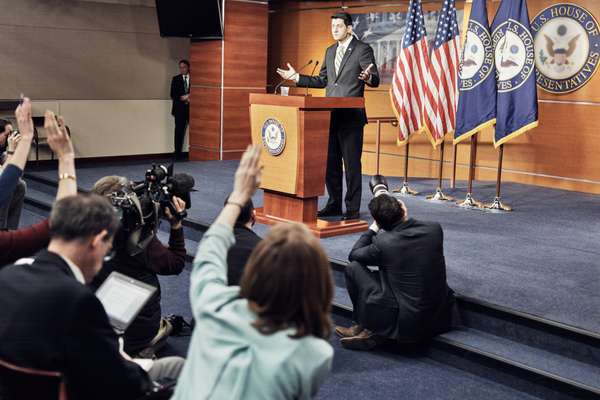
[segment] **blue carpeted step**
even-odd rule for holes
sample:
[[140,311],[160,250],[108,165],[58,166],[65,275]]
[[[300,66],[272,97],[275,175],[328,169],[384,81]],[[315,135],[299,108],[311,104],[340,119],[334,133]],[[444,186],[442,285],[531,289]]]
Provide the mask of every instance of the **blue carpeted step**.
[[27,193],[26,191],[25,203],[33,206],[41,210],[49,211],[56,197],[56,188],[53,192],[43,191],[31,186],[28,181]]
[[481,353],[486,353],[493,357],[502,358],[515,365],[527,369],[534,369],[550,376],[571,380],[596,391],[600,394],[600,366],[582,362],[550,352],[474,329],[462,328],[441,335],[436,339],[461,346],[465,348],[470,348]]
[[506,309],[500,306],[488,304],[483,301],[459,297],[458,304],[461,322],[463,326],[483,332],[568,358],[592,365],[600,366],[600,335],[551,320],[543,319],[533,315]]

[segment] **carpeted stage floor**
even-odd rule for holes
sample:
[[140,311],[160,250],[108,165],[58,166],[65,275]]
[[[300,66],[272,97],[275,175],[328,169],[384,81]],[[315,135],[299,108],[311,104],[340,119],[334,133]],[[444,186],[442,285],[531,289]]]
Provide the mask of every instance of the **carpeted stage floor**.
[[[515,208],[515,212],[499,214],[463,209],[448,203],[433,203],[426,201],[423,195],[404,199],[412,218],[440,221],[445,231],[445,249],[449,284],[460,294],[600,333],[600,248],[598,244],[600,236],[600,196],[510,183],[504,183],[503,188],[503,200]],[[189,213],[191,217],[209,223],[216,217],[231,186],[237,161],[187,162],[177,164],[176,172],[187,172],[195,177],[197,191],[192,194],[193,204]],[[142,179],[149,162],[136,161],[105,164],[95,167],[78,167],[79,186],[88,190],[97,179],[108,174],[120,174],[136,180]],[[331,258],[346,260],[347,253],[359,235],[355,234],[321,240]],[[494,197],[495,183],[475,183],[474,198],[489,201]],[[435,182],[427,179],[412,179],[411,187],[429,195],[435,188]],[[367,207],[371,195],[368,190],[368,176],[364,176],[362,218],[370,220]],[[465,182],[458,182],[459,189],[445,192],[462,200],[465,195]],[[35,172],[56,180],[56,170]],[[254,199],[256,207],[262,205],[262,193],[257,193]],[[264,235],[269,228],[259,224],[255,230]],[[389,183],[395,188],[401,180],[392,178]],[[325,197],[321,197],[319,205],[324,205]]]

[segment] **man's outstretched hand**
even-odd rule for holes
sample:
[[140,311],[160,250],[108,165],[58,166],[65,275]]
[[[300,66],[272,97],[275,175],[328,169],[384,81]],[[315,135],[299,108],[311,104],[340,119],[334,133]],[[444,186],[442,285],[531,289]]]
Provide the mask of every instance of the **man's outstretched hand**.
[[289,80],[295,80],[297,73],[290,63],[286,63],[288,68],[287,70],[280,68],[277,69],[277,73],[281,76],[282,79]]

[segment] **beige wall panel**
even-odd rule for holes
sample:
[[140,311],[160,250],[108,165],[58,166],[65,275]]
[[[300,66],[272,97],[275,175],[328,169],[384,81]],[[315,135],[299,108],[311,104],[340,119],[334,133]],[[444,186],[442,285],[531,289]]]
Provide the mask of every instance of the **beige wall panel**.
[[[174,43],[167,40],[155,40],[152,35],[94,31],[77,31],[48,29],[44,28],[0,26],[0,36],[4,55],[0,70],[4,83],[0,87],[0,98],[17,98],[21,92],[35,99],[169,99],[170,77],[176,73],[177,57],[187,55],[185,45],[178,51],[174,51],[169,45]],[[171,53],[180,53],[175,58]]]
[[170,78],[177,73],[177,60],[189,56],[189,40],[160,38],[155,7],[71,1],[0,0],[1,9],[11,11],[0,14],[0,51],[2,58],[0,65],[0,74],[3,78],[3,83],[0,87],[0,98],[16,98],[23,92],[34,99],[144,99],[168,99]]
[[155,7],[139,6],[135,4],[111,4],[107,2],[93,1],[63,0],[0,0],[0,7],[5,11],[0,14],[0,25],[12,25],[26,27],[47,27],[68,30],[96,30],[126,32],[144,32],[158,35],[158,25]]
[[116,100],[106,101],[90,100],[86,101],[59,101],[60,112],[64,117],[71,130],[77,157],[97,157],[127,155],[165,153],[173,151],[173,119],[170,114],[170,101],[161,100],[131,101]]

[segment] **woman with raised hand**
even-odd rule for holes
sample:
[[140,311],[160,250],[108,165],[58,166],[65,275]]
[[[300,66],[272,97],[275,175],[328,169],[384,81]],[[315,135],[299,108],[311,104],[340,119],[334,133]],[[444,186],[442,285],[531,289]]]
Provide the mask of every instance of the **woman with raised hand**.
[[282,224],[275,226],[249,257],[240,286],[228,287],[226,259],[229,247],[234,243],[233,227],[242,207],[253,195],[260,181],[260,148],[249,146],[242,158],[235,175],[233,190],[225,206],[200,243],[191,275],[190,300],[196,323],[187,357],[187,361],[176,388],[174,399],[308,399],[314,396],[331,368],[333,351],[327,340],[331,329],[330,313],[333,285],[327,257],[318,240],[301,224]]
[[[73,145],[62,117],[57,118],[53,112],[46,110],[44,126],[47,132],[47,140],[52,151],[56,154],[58,161],[58,176],[59,180],[56,200],[68,196],[77,194],[77,186],[75,170]],[[41,222],[19,230],[4,232],[0,232],[0,268],[21,258],[33,255],[47,245],[49,240],[49,230],[48,219]],[[24,166],[33,136],[33,123],[31,117],[31,101],[27,97],[15,112],[21,137],[13,155],[7,161],[7,167],[0,178],[0,194],[9,189],[11,194]],[[17,168],[17,178],[13,181],[7,182],[4,175],[9,168]]]

